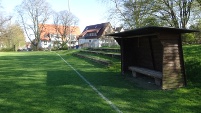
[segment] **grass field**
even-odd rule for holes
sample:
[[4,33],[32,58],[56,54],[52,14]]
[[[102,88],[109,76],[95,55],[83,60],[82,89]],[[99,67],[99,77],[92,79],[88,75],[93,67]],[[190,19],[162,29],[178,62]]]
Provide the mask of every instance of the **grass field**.
[[[45,113],[85,113],[83,112],[92,113],[113,113],[117,112],[103,99],[83,80],[78,75],[74,70],[70,67],[54,52],[24,52],[8,53],[0,52],[0,113],[28,113],[26,112],[39,113],[43,112]],[[110,68],[91,62],[87,60],[78,58],[71,55],[72,51],[63,51],[58,53],[84,77],[99,91],[123,112],[128,113],[197,113],[201,111],[201,78],[199,70],[201,69],[201,46],[185,46],[184,49],[186,70],[188,83],[188,87],[171,90],[149,90],[138,87],[135,83],[128,80],[124,77],[122,77],[116,69]]]

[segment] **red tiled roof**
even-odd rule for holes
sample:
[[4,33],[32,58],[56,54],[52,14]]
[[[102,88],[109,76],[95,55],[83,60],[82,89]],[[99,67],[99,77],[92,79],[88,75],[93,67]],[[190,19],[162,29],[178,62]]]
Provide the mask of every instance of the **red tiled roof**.
[[[64,27],[60,25],[58,26],[53,25],[55,24],[44,24],[42,28],[42,25],[40,25],[38,26],[42,29],[41,34],[41,40],[47,40],[48,39],[47,35],[50,34],[59,34],[64,32]],[[69,33],[70,30],[72,32],[70,32],[72,35],[76,35],[76,36],[80,35],[80,28],[77,26],[69,26],[71,27],[67,26],[67,27],[66,31],[68,35]]]
[[40,40],[45,41],[49,41],[51,39],[48,37],[41,37]]

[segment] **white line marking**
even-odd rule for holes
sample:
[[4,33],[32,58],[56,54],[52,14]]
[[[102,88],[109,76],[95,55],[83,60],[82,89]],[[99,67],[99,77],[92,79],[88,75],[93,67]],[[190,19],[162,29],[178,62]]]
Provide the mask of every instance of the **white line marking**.
[[83,79],[96,93],[98,93],[99,96],[103,99],[115,110],[119,113],[124,113],[118,109],[111,101],[107,98],[99,91],[83,76],[73,67],[64,59],[62,59],[64,58],[59,55],[61,54],[55,53],[59,56],[60,56],[61,59],[71,68],[79,75],[79,77]]

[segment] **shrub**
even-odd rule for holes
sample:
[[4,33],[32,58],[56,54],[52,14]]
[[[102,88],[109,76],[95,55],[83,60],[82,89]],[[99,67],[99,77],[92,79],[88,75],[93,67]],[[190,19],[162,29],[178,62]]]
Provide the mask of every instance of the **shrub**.
[[14,51],[14,49],[12,48],[3,48],[1,49],[0,50],[2,52],[7,52]]

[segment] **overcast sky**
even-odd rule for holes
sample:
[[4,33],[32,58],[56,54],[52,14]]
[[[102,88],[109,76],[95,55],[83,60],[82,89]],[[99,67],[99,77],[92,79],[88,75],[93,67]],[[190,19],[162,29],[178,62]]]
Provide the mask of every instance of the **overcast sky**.
[[[105,19],[106,15],[106,9],[103,4],[101,4],[100,0],[70,0],[70,10],[74,15],[78,17],[80,21],[79,22],[79,26],[82,33],[82,31],[86,26],[96,24],[107,22],[107,19]],[[3,8],[2,10],[8,14],[14,15],[14,10],[15,6],[21,4],[22,0],[0,0],[1,1],[1,5]],[[57,11],[68,10],[68,0],[47,0],[47,2],[49,2],[53,9],[53,10]]]

